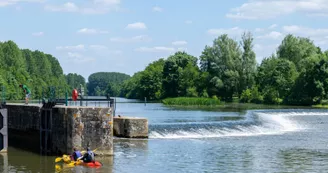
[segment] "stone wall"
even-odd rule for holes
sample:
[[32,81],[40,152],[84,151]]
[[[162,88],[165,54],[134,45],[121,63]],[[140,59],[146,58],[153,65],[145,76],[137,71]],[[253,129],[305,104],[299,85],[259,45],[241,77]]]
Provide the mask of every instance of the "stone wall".
[[128,138],[148,138],[148,120],[144,118],[126,117],[115,117],[114,120],[114,136]]
[[[51,149],[51,153],[58,155],[61,154],[70,154],[74,146],[83,150],[89,145],[92,149],[97,149],[95,154],[102,155],[113,155],[113,120],[111,108],[84,107],[64,106],[56,106],[52,108]],[[36,152],[40,152],[40,132],[41,110],[41,105],[6,104],[6,108],[8,109],[8,130],[9,146],[13,146],[30,150]]]
[[[88,146],[92,149],[97,149],[96,152],[99,155],[113,155],[113,131],[112,122],[113,122],[111,110],[110,108],[99,108],[87,107],[57,106],[53,108],[55,116],[59,116],[63,115],[66,120],[63,124],[66,128],[57,128],[60,129],[66,129],[66,132],[61,130],[56,133],[59,134],[66,134],[67,138],[64,139],[59,136],[63,135],[58,135],[55,140],[55,143],[62,144],[67,144],[67,152],[71,152],[73,149],[73,147],[77,147],[78,149],[83,150]],[[60,126],[60,124],[57,125]]]
[[40,123],[40,113],[41,105],[23,105],[11,104],[7,104],[6,107],[8,112],[7,116],[8,126],[8,146],[12,146],[24,149],[35,152],[39,152],[40,146],[40,133],[39,129]]

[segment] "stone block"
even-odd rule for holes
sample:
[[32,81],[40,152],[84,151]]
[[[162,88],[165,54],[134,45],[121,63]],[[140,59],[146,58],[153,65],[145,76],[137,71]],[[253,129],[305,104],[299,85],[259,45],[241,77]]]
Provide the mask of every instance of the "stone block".
[[114,124],[113,128],[114,132],[114,136],[128,138],[148,138],[148,120],[144,118],[128,117],[114,117]]

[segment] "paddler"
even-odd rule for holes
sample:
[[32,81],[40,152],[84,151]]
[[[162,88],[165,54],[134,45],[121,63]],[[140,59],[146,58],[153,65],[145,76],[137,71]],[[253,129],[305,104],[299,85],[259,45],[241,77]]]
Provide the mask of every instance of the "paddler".
[[72,155],[74,160],[75,161],[79,160],[77,159],[83,156],[82,155],[80,151],[76,149],[78,148],[74,147],[73,149],[74,151]]
[[95,156],[94,152],[89,148],[91,147],[87,147],[87,152],[81,157],[77,159],[79,160],[83,160],[84,164],[85,163],[95,162]]

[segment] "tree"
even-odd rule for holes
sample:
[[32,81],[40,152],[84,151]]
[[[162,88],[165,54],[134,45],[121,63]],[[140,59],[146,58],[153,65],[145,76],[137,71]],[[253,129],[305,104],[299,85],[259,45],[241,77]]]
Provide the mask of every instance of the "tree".
[[290,92],[298,75],[296,68],[293,62],[285,59],[280,59],[273,56],[269,58],[263,60],[258,70],[257,77],[257,83],[260,89],[264,96],[264,101],[267,103],[281,103],[284,98],[286,98]]
[[227,36],[229,35],[223,34],[213,41],[213,46],[211,47],[206,46],[200,58],[201,58],[201,65],[202,71],[208,71],[210,78],[208,86],[208,90],[210,95],[215,95],[219,96],[223,98],[223,100],[232,101],[232,98],[235,93],[238,93],[240,84],[240,75],[242,67],[241,52],[240,48],[237,42],[232,39]]
[[288,98],[288,104],[307,105],[318,104],[324,99],[328,99],[328,58],[323,55],[314,58],[312,57],[306,59],[308,64],[305,69],[303,69],[296,82],[293,88],[292,92]]
[[278,48],[277,53],[278,58],[282,58],[287,59],[295,63],[296,66],[299,71],[301,69],[299,63],[302,59],[316,55],[319,51],[317,47],[315,46],[311,40],[307,38],[298,37],[292,36],[294,35],[288,34],[283,40],[281,44]]
[[148,98],[150,100],[155,100],[160,99],[163,95],[162,83],[163,79],[163,69],[165,61],[164,59],[160,59],[148,65],[145,69],[141,74],[140,83],[140,96]]
[[197,66],[197,58],[188,54],[185,52],[176,52],[175,54],[170,56],[165,62],[163,69],[163,84],[162,84],[164,92],[164,97],[173,97],[184,96],[187,88],[184,87],[187,87],[181,84],[180,85],[180,80],[183,80],[181,76],[182,75],[182,71],[186,68],[195,67]]
[[78,74],[74,73],[70,73],[65,76],[66,77],[66,81],[69,86],[70,91],[71,90],[79,88],[81,84],[84,88],[86,88],[86,84],[85,79],[84,77]]
[[88,95],[97,95],[95,91],[96,87],[98,93],[105,94],[109,84],[121,86],[122,82],[130,78],[130,76],[126,74],[122,73],[114,72],[98,72],[90,75],[88,79],[87,90],[88,88]]
[[242,58],[242,64],[241,69],[239,74],[241,78],[240,81],[239,93],[245,89],[251,88],[255,81],[254,82],[254,78],[256,71],[256,57],[255,52],[251,49],[253,49],[253,38],[251,33],[249,32],[247,33],[243,33],[242,38],[241,45],[243,49]]

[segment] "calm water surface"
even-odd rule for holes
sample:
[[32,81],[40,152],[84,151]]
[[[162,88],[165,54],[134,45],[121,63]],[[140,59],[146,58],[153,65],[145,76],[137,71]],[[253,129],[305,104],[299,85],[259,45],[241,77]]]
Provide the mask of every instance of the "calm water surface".
[[[149,119],[150,138],[146,140],[115,139],[114,152],[115,156],[108,158],[97,158],[105,165],[99,169],[89,169],[82,167],[69,168],[60,166],[63,172],[131,172],[135,173],[154,172],[244,172],[328,172],[328,111],[324,109],[288,109],[252,110],[226,109],[222,111],[179,110],[166,107],[156,103],[144,105],[143,103],[117,103],[116,115],[145,117]],[[0,172],[55,172],[54,157],[43,157],[13,148],[9,148],[8,154],[0,155]]]

